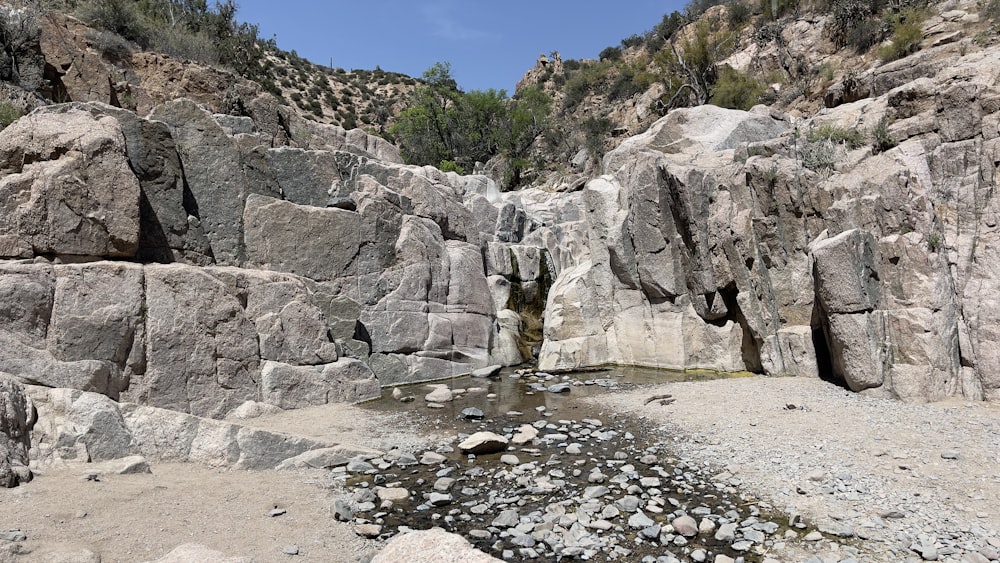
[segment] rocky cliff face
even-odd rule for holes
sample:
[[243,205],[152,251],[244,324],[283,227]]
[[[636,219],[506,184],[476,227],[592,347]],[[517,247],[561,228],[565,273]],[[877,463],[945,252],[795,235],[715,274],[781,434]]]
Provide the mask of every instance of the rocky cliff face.
[[[852,388],[915,400],[936,400],[950,395],[977,399],[997,397],[994,304],[995,192],[1000,101],[992,72],[997,63],[995,51],[968,53],[953,44],[924,50],[921,61],[936,61],[927,75],[913,76],[896,63],[872,74],[872,96],[798,120],[760,108],[748,113],[705,106],[675,111],[604,157],[603,176],[590,182],[577,198],[586,212],[583,221],[563,222],[562,229],[586,240],[587,252],[573,254],[556,277],[546,310],[546,338],[539,362],[542,368],[616,363],[825,376]],[[816,131],[872,131],[882,122],[894,147],[884,151],[830,142]],[[549,248],[566,246],[558,236]]]
[[491,180],[401,165],[397,149],[379,138],[285,116],[287,145],[273,146],[274,135],[249,118],[214,114],[190,100],[180,99],[155,107],[148,118],[100,103],[68,104],[40,108],[0,133],[1,191],[6,209],[0,225],[0,286],[3,292],[0,369],[29,384],[97,392],[109,397],[218,419],[247,401],[262,401],[285,409],[377,397],[380,385],[441,378],[499,362],[518,364],[531,349],[521,342],[520,319],[509,296],[494,302],[483,254],[492,248],[492,283],[515,289],[517,306],[541,315],[546,254],[535,248],[508,247],[498,241],[518,242],[526,228],[524,211],[503,203]]
[[[381,386],[448,377],[492,364],[513,365],[535,358],[542,369],[624,364],[823,377],[860,391],[911,400],[994,399],[1000,392],[997,306],[997,167],[1000,162],[999,52],[945,42],[905,61],[879,66],[859,79],[867,95],[801,119],[760,105],[749,112],[706,106],[673,111],[605,156],[601,175],[576,191],[552,193],[538,187],[501,195],[492,179],[403,165],[396,147],[362,131],[315,123],[257,96],[248,115],[223,114],[209,101],[149,98],[148,114],[93,101],[41,106],[0,133],[0,371],[23,383],[52,389],[35,397],[46,406],[42,433],[55,454],[81,446],[89,458],[111,455],[93,433],[118,436],[119,452],[141,453],[158,420],[231,438],[246,466],[272,466],[285,458],[257,460],[261,445],[281,439],[206,420],[260,408],[288,409],[375,397]],[[20,480],[32,410],[15,383],[4,387],[6,464],[0,480]],[[286,458],[323,445],[295,441]],[[185,449],[155,455],[199,457]]]

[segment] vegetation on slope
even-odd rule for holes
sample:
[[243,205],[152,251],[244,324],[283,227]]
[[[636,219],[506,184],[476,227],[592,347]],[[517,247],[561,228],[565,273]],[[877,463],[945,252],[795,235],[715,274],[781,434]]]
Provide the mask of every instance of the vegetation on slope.
[[[507,190],[542,180],[547,172],[594,174],[603,152],[625,136],[635,134],[672,109],[706,103],[745,110],[759,103],[809,112],[830,101],[823,99],[827,89],[835,83],[850,91],[854,73],[872,62],[895,60],[917,51],[923,38],[922,22],[932,13],[922,0],[696,0],[683,10],[667,14],[652,28],[604,49],[596,60],[562,60],[556,52],[541,58],[537,67],[528,73],[513,96],[494,90],[463,92],[457,88],[446,63],[433,66],[420,80],[381,70],[344,70],[317,65],[262,38],[256,25],[237,23],[235,0],[124,0],[43,0],[45,6],[71,12],[99,30],[91,41],[110,59],[126,61],[136,48],[227,67],[258,84],[309,118],[350,128],[361,127],[399,143],[407,162],[466,172],[488,170]],[[835,63],[789,51],[788,27],[804,15],[812,25],[822,21],[824,42],[839,54]],[[1000,0],[984,0],[980,12],[985,22],[1000,20]],[[1000,26],[992,24],[975,38],[978,45],[994,44],[1000,37]],[[16,41],[16,30],[0,29],[0,39],[7,48]],[[747,54],[767,52],[767,62]],[[11,68],[0,59],[0,71]]]
[[138,50],[161,53],[180,59],[227,68],[242,77],[257,82],[264,89],[300,111],[304,117],[349,128],[362,127],[376,134],[386,135],[394,118],[417,83],[413,78],[377,68],[373,70],[348,70],[317,65],[292,52],[280,50],[274,38],[262,39],[257,25],[238,22],[236,18],[238,6],[234,0],[121,0],[44,0],[42,8],[72,14],[95,29],[87,40],[109,61],[127,67],[133,52]]
[[512,99],[508,99],[504,90],[494,90],[462,92],[451,75],[449,63],[437,63],[423,74],[424,84],[416,89],[406,109],[399,114],[390,133],[401,149],[406,160],[415,164],[432,164],[446,171],[471,172],[476,163],[484,163],[497,156],[502,156],[509,162],[505,184],[515,186],[521,183],[523,171],[531,165],[527,162],[527,151],[548,126],[551,99],[538,87],[525,88]]

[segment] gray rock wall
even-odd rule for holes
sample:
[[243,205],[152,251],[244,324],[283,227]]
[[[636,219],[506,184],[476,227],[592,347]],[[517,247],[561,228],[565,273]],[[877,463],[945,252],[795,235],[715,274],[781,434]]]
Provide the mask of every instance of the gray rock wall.
[[[604,157],[602,174],[577,192],[553,194],[536,189],[501,195],[490,180],[400,164],[396,149],[373,137],[298,120],[222,116],[183,98],[155,107],[147,118],[97,103],[41,108],[0,133],[0,191],[7,206],[0,227],[0,368],[24,382],[87,391],[200,416],[220,418],[247,401],[265,401],[286,408],[371,397],[379,386],[445,377],[496,363],[512,365],[537,354],[542,369],[613,363],[821,376],[861,391],[918,400],[955,396],[991,398],[1000,390],[996,289],[996,168],[1000,158],[1000,93],[972,70],[998,62],[981,52],[954,66],[935,66],[935,77],[881,76],[876,94],[799,121],[761,108],[746,113],[707,106],[675,111]],[[880,153],[824,141],[809,132],[823,126],[868,131],[884,117],[897,146]]]
[[[855,390],[913,400],[935,400],[950,396],[978,399],[998,396],[997,348],[988,344],[997,338],[996,290],[997,204],[994,197],[1000,153],[1000,92],[974,69],[996,64],[997,55],[987,52],[930,70],[931,77],[897,75],[898,82],[875,89],[876,96],[825,110],[811,119],[796,121],[758,109],[746,114],[707,106],[674,111],[643,134],[628,140],[604,158],[604,176],[586,184],[584,220],[545,226],[545,246],[561,250],[560,269],[547,303],[541,367],[565,367],[611,363],[740,370],[825,377]],[[877,154],[870,145],[855,149],[827,141],[809,132],[825,126],[860,131],[867,136],[884,117],[896,146]],[[581,233],[586,234],[586,251],[564,252]]]
[[287,115],[285,146],[270,146],[279,137],[260,133],[253,120],[215,114],[192,101],[180,99],[155,107],[148,118],[95,102],[43,107],[0,133],[0,184],[9,208],[0,225],[0,367],[26,384],[68,388],[200,416],[220,418],[247,401],[264,401],[285,408],[368,399],[379,394],[379,385],[440,378],[489,365],[496,319],[480,247],[495,238],[497,187],[484,177],[465,178],[428,168],[402,166],[396,148],[363,133],[305,123]]

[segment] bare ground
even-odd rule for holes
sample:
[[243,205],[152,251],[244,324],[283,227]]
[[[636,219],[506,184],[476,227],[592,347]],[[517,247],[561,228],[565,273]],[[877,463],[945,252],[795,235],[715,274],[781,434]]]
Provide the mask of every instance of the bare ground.
[[[248,556],[261,563],[281,561],[352,562],[377,550],[381,544],[358,537],[349,526],[331,518],[330,505],[340,489],[329,478],[329,471],[312,469],[291,471],[246,471],[178,463],[151,463],[152,474],[120,475],[105,471],[96,482],[82,478],[102,464],[70,464],[42,469],[32,482],[13,489],[0,489],[0,531],[18,528],[28,537],[15,561],[56,561],[55,556],[85,549],[100,555],[103,563],[155,560],[184,543],[198,543],[232,556]],[[382,449],[395,445],[416,448],[430,438],[419,434],[406,414],[381,414],[353,406],[338,405],[290,411],[249,421],[255,426],[319,438],[325,441]],[[296,545],[301,552],[294,558],[283,553],[284,547]],[[4,549],[11,550],[14,545],[0,540],[0,562],[5,560]],[[267,516],[276,506],[287,511],[279,516]]]
[[[994,403],[953,401],[917,405],[863,396],[813,378],[750,378],[667,384],[613,395],[600,401],[610,410],[639,417],[662,435],[672,435],[682,458],[710,464],[741,489],[752,492],[789,514],[799,514],[816,524],[849,526],[862,539],[844,540],[830,539],[806,546],[825,561],[838,561],[848,556],[838,548],[842,542],[862,549],[861,561],[895,562],[922,559],[908,548],[921,534],[937,542],[940,560],[961,560],[961,551],[989,551],[1000,545],[1000,407]],[[656,394],[671,394],[676,401],[668,406],[644,401]]]
[[[752,378],[666,384],[602,396],[596,401],[607,414],[628,415],[659,436],[674,442],[679,457],[713,466],[734,489],[753,494],[785,512],[804,515],[811,523],[849,525],[862,539],[841,540],[830,536],[819,542],[791,541],[786,549],[770,554],[781,561],[800,561],[813,554],[828,562],[846,559],[845,544],[860,549],[859,561],[893,562],[920,559],[908,546],[921,534],[936,539],[946,561],[949,550],[978,551],[1000,541],[1000,404],[953,402],[916,406],[858,395],[817,380],[798,378]],[[103,474],[98,482],[81,479],[94,468],[83,464],[45,468],[32,483],[0,492],[0,531],[17,528],[29,536],[17,561],[54,561],[47,554],[81,548],[100,554],[103,561],[152,561],[183,543],[201,543],[232,556],[249,556],[260,562],[283,561],[353,562],[381,547],[355,535],[349,526],[332,520],[329,507],[338,490],[323,470],[249,472],[193,465],[153,463],[152,474],[128,475]],[[254,420],[253,425],[378,449],[399,445],[412,451],[435,440],[403,413],[381,414],[357,407],[339,406],[295,411]],[[670,405],[644,404],[649,396],[669,393],[676,401]],[[302,553],[293,559],[281,552],[288,545],[296,545]],[[0,543],[0,562],[13,544]],[[282,516],[267,516],[275,506],[287,510]]]

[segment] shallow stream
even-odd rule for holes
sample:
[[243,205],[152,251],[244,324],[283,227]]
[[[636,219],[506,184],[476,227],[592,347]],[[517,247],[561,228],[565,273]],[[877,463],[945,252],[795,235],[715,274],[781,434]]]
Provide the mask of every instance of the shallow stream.
[[[338,505],[338,518],[360,524],[366,535],[387,539],[401,530],[440,527],[462,535],[480,549],[504,560],[616,560],[664,563],[677,561],[714,562],[719,554],[737,561],[758,561],[784,540],[787,518],[769,513],[767,506],[739,494],[730,476],[686,463],[671,453],[670,438],[633,420],[603,408],[600,402],[580,399],[653,383],[702,379],[719,375],[638,368],[615,368],[606,370],[561,374],[518,374],[509,369],[492,378],[459,377],[430,384],[418,384],[384,391],[382,399],[365,404],[368,409],[417,412],[431,430],[456,436],[424,452],[389,451],[384,457],[344,468],[341,475],[348,492]],[[494,453],[475,455],[462,453],[457,445],[471,434],[488,431],[513,441]],[[441,385],[452,391],[453,399],[434,404],[424,398]],[[694,530],[684,530],[682,523],[693,523]],[[669,404],[670,397],[654,399]]]

